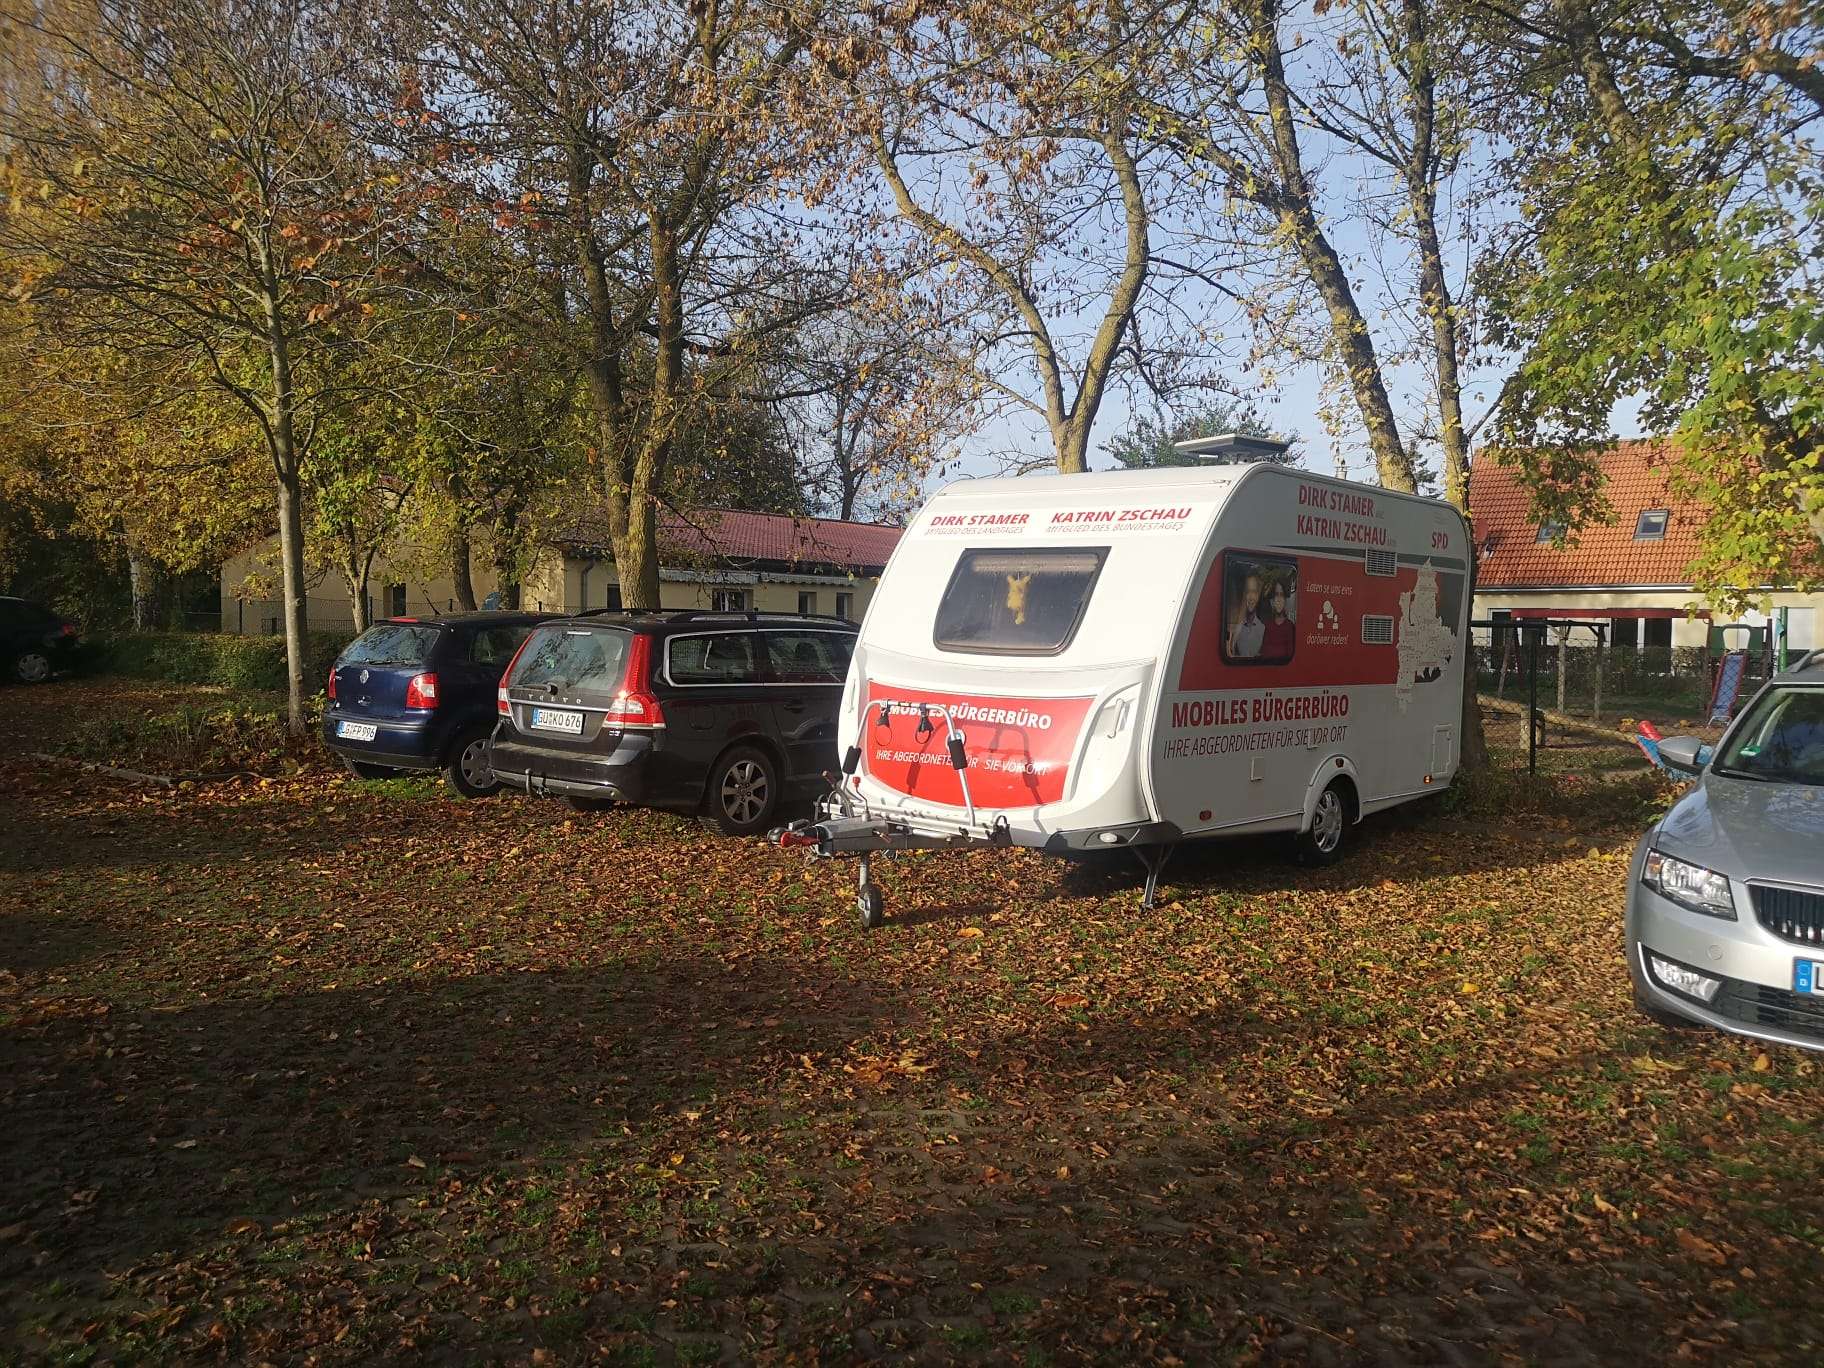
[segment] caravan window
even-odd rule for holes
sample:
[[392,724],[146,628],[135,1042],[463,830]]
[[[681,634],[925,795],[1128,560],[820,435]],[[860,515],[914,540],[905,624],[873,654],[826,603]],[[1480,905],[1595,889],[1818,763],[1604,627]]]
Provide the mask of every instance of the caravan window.
[[1298,565],[1292,558],[1251,553],[1225,552],[1223,559],[1224,608],[1224,635],[1222,653],[1225,663],[1259,665],[1288,663],[1294,655],[1298,606]]
[[936,612],[935,644],[943,650],[1006,654],[1047,655],[1061,653],[1074,637],[1107,554],[1107,547],[964,550]]

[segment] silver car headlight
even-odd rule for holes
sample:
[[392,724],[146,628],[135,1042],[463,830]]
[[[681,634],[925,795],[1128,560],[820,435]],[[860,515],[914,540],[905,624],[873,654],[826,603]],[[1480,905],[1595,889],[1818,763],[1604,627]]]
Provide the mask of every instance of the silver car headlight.
[[1728,878],[1719,873],[1663,854],[1655,850],[1648,853],[1642,872],[1642,882],[1665,898],[1691,910],[1732,921],[1738,919]]

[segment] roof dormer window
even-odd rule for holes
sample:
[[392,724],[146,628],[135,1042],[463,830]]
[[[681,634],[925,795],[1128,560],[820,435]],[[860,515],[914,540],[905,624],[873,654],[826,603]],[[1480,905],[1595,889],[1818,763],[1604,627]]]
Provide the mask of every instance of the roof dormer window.
[[1634,540],[1663,540],[1667,529],[1669,518],[1669,510],[1662,508],[1643,510],[1639,515],[1634,533]]

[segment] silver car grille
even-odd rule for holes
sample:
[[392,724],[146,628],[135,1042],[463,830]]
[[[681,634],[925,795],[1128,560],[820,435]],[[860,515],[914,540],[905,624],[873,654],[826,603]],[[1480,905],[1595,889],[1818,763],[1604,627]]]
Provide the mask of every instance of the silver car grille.
[[1750,892],[1757,919],[1766,930],[1783,939],[1799,944],[1824,945],[1824,890],[1811,890],[1770,884],[1750,884]]

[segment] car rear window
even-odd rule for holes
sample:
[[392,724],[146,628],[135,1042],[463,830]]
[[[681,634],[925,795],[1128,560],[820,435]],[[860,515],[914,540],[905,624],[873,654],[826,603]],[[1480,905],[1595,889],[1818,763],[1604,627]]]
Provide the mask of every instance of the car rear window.
[[11,626],[36,626],[60,621],[57,614],[42,605],[17,599],[11,600],[0,600],[0,624]]
[[934,643],[943,650],[1008,654],[1048,655],[1062,652],[1073,638],[1091,596],[1108,549],[1104,547],[964,550],[940,601],[936,617]]
[[842,683],[845,679],[855,638],[843,633],[820,631],[769,631],[764,634],[771,680],[781,683]]
[[754,635],[744,632],[723,633],[672,637],[667,648],[667,676],[674,685],[720,685],[757,683],[758,677]]
[[532,629],[528,625],[494,626],[475,629],[470,636],[468,656],[472,663],[485,666],[503,665],[508,662]]
[[631,640],[626,632],[582,628],[540,627],[528,643],[508,683],[516,687],[538,687],[554,684],[567,691],[613,693],[620,687]]
[[426,663],[430,658],[440,633],[438,626],[397,623],[382,623],[368,630],[345,650],[340,663],[347,665],[416,665]]

